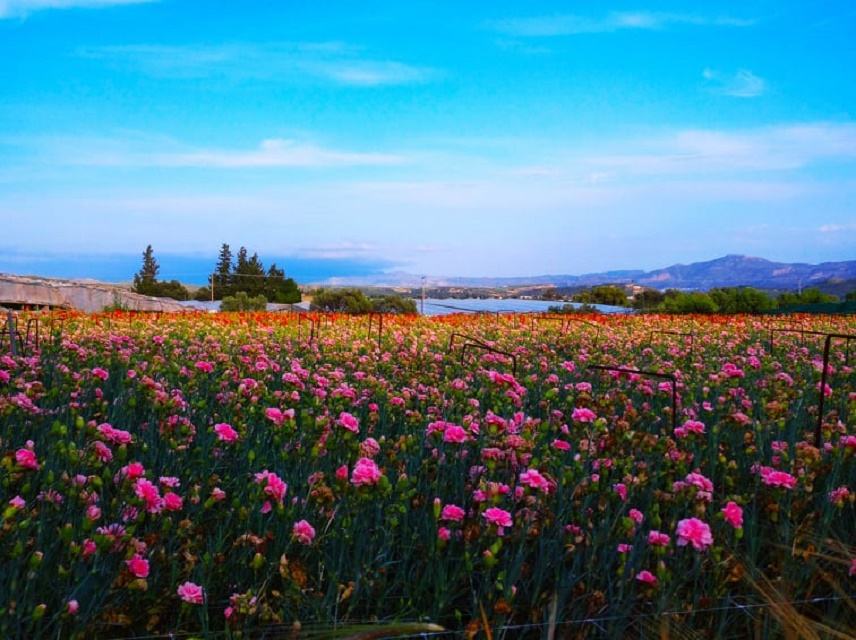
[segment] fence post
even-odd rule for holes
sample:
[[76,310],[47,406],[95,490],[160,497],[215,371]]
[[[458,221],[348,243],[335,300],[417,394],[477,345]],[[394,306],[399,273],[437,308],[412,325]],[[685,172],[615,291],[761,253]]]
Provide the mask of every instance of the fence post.
[[17,346],[16,323],[12,311],[7,311],[7,330],[10,342],[10,350],[12,357],[17,356]]

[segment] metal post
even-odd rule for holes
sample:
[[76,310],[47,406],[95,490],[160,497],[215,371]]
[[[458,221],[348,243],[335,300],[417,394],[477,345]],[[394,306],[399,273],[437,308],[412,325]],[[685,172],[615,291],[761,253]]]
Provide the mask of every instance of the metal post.
[[9,336],[10,344],[10,352],[13,357],[17,355],[17,347],[16,340],[17,340],[14,316],[12,312],[8,310],[7,315],[7,331]]
[[827,376],[827,371],[829,364],[829,354],[833,333],[826,336],[824,346],[822,372],[821,378],[819,398],[818,416],[818,420],[815,432],[815,446],[819,448],[821,446],[822,430],[824,410],[825,392]]

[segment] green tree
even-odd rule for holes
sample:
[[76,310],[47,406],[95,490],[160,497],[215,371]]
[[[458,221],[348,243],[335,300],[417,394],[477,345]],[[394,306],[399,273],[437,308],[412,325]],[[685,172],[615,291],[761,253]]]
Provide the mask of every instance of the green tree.
[[681,292],[673,291],[667,291],[664,301],[659,309],[666,313],[684,314],[691,313],[716,313],[718,308],[715,302],[708,294],[701,292]]
[[665,295],[661,292],[655,289],[645,289],[635,295],[631,306],[635,309],[653,309],[658,307],[665,300]]
[[213,284],[216,298],[220,299],[231,291],[233,266],[232,259],[232,253],[229,244],[223,243],[221,247],[217,262],[212,276],[214,280]]
[[374,312],[381,313],[406,314],[416,314],[417,310],[416,301],[411,298],[397,295],[386,295],[386,296],[370,298]]
[[619,287],[610,285],[604,285],[602,286],[596,286],[586,291],[580,292],[572,297],[572,301],[590,304],[599,304],[617,306],[626,306],[627,302],[627,298],[623,289]]
[[159,271],[159,266],[154,256],[152,246],[148,245],[143,253],[143,261],[141,269],[134,277],[132,290],[137,293],[145,295],[157,295],[157,275]]
[[856,301],[856,290],[855,290],[846,294],[845,299],[847,301]]
[[773,310],[776,306],[776,301],[762,291],[749,287],[714,288],[708,293],[716,305],[720,313],[732,314],[741,313],[761,313]]
[[363,314],[373,312],[373,306],[371,300],[359,289],[348,288],[344,289],[320,289],[314,294],[311,306],[312,310],[347,313],[352,314]]
[[302,298],[301,294],[296,282],[291,278],[286,278],[284,270],[278,268],[274,262],[268,269],[264,283],[264,293],[269,301],[284,304],[292,304],[300,302]]
[[244,291],[239,291],[233,296],[227,296],[222,299],[220,307],[220,311],[232,312],[255,311],[263,311],[266,309],[267,301],[263,295],[251,297]]
[[838,302],[838,298],[834,295],[822,293],[818,288],[809,288],[796,293],[792,292],[781,293],[778,297],[779,306],[812,304],[833,303]]

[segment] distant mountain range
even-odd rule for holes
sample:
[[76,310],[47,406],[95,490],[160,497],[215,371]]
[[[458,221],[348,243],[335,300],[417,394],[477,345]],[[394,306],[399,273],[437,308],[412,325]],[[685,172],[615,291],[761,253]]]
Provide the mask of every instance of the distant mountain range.
[[[479,288],[536,286],[581,287],[603,284],[635,284],[658,289],[672,288],[694,290],[706,290],[711,288],[729,286],[748,286],[771,290],[790,290],[818,286],[822,289],[856,287],[856,260],[823,263],[815,265],[803,263],[778,263],[761,258],[738,255],[729,255],[710,261],[675,265],[651,271],[637,270],[626,270],[576,275],[545,275],[526,277],[475,278],[461,277],[426,277],[426,284],[431,287],[458,287]],[[338,286],[420,287],[422,276],[401,272],[389,273],[357,277],[328,279],[324,284]]]

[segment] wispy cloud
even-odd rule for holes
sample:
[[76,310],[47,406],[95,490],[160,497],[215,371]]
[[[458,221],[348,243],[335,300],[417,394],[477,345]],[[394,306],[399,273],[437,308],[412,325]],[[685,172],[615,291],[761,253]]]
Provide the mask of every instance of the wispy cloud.
[[62,141],[51,146],[50,155],[67,164],[90,166],[105,166],[240,169],[263,168],[323,168],[357,166],[384,166],[402,164],[408,161],[405,157],[393,154],[353,151],[325,147],[308,142],[278,138],[265,139],[254,149],[191,148],[172,142],[97,139],[89,140]]
[[98,8],[103,8],[122,5],[142,4],[159,1],[157,0],[0,0],[0,19],[24,17],[34,12],[47,9]]
[[765,80],[746,69],[740,69],[732,74],[722,72],[708,68],[703,71],[702,75],[710,91],[717,94],[743,98],[757,97],[763,94],[767,88]]
[[818,229],[818,231],[824,234],[844,233],[856,231],[856,223],[848,223],[846,224],[827,224],[821,225]]
[[[856,123],[807,123],[739,130],[687,129],[644,138],[615,140],[600,144],[598,149],[566,157],[565,168],[583,176],[599,171],[602,177],[614,180],[636,176],[662,175],[711,177],[716,175],[737,174],[747,171],[764,172],[776,172],[798,170],[820,162],[853,162],[856,158]],[[610,154],[610,149],[621,150]]]
[[87,47],[78,50],[79,55],[138,70],[153,77],[187,79],[192,78],[223,77],[274,81],[297,76],[312,77],[343,85],[359,87],[372,87],[390,85],[407,85],[427,82],[441,76],[437,70],[393,60],[377,59],[367,56],[364,49],[339,42],[280,42],[266,44],[234,43],[211,45],[171,45],[151,44]]
[[565,14],[493,20],[488,23],[489,27],[506,35],[520,37],[552,37],[614,32],[621,30],[656,30],[678,25],[734,27],[745,27],[754,24],[754,20],[730,17],[711,17],[689,14],[638,11],[640,12],[612,12],[600,17],[593,17],[574,14]]

